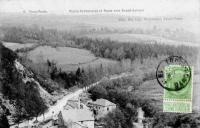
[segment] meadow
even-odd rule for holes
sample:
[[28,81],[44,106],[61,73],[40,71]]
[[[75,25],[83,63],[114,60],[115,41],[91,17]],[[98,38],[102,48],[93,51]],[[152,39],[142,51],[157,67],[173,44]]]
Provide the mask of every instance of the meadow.
[[146,43],[155,43],[155,42],[159,44],[177,45],[184,45],[195,46],[199,46],[199,44],[191,42],[182,41],[178,41],[169,39],[163,37],[151,35],[145,34],[136,34],[130,33],[132,34],[128,33],[92,33],[88,34],[84,34],[79,37],[88,37],[94,39],[107,39],[120,42],[121,43],[128,43],[126,42],[133,43],[137,42]]
[[25,48],[29,48],[33,46],[35,44],[31,43],[23,44],[19,43],[9,42],[3,42],[3,45],[14,51],[18,49]]
[[[137,89],[132,92],[137,95],[142,99],[148,99],[151,104],[160,112],[162,112],[163,106],[163,98],[164,90],[158,83],[156,79],[156,67],[159,62],[159,60],[161,60],[167,57],[163,56],[157,59],[153,58],[144,60],[144,64],[140,65],[136,63],[132,66],[134,67],[138,67],[134,69],[134,72],[137,72],[137,74],[134,74],[133,78],[136,80],[140,79],[138,78],[143,78],[143,81]],[[199,72],[198,65],[193,65],[194,70],[193,75],[193,102],[192,100],[193,104],[192,109],[194,113],[197,112],[199,112],[200,110],[199,106],[200,96],[198,92],[200,87],[199,86],[198,87],[200,79],[199,81],[200,76]]]
[[95,57],[90,51],[82,49],[67,47],[58,47],[44,46],[40,46],[36,48],[35,49],[28,52],[27,57],[33,61],[35,63],[46,63],[47,59],[56,63],[58,67],[65,71],[72,71],[77,70],[78,67],[96,66],[102,64],[105,66],[106,65],[110,65],[118,62],[114,61],[111,60],[98,57]]

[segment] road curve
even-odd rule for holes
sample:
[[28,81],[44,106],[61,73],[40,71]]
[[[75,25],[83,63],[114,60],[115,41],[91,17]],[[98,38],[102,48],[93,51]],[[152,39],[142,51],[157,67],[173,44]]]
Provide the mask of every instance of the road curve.
[[[43,115],[38,116],[37,118],[39,122],[45,121],[44,120],[44,118],[45,116],[45,120],[49,119],[54,115],[59,113],[63,108],[66,104],[68,100],[74,97],[78,96],[82,93],[90,88],[99,84],[103,79],[101,79],[101,80],[95,83],[94,83],[83,89],[79,89],[72,93],[66,95],[62,98],[59,100],[58,100],[56,104],[49,107],[47,112],[44,113],[44,117]],[[21,123],[19,125],[17,124],[10,126],[10,128],[15,128],[17,126],[22,127],[30,125],[30,126],[34,124],[35,118],[32,118],[34,119],[27,121],[29,120],[25,120]],[[113,75],[108,78],[110,80],[118,79],[124,77],[130,76],[133,74],[129,73],[122,73],[118,75]]]

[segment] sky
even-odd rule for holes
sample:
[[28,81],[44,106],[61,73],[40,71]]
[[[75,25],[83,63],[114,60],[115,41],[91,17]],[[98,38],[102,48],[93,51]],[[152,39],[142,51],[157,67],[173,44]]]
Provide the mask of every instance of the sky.
[[200,1],[198,0],[0,0],[0,12],[22,12],[23,10],[28,11],[30,10],[34,11],[41,10],[45,10],[49,12],[49,13],[64,14],[68,14],[68,10],[72,10],[97,9],[142,9],[145,11],[141,12],[135,12],[133,13],[138,13],[138,15],[147,16],[158,16],[174,14],[189,13],[199,13],[200,11]]

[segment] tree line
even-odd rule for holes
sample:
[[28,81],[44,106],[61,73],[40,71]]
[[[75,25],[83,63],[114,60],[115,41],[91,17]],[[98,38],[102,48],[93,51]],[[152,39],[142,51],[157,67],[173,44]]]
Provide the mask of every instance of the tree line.
[[153,43],[137,42],[120,42],[114,41],[107,39],[102,39],[104,40],[98,39],[92,39],[85,37],[81,38],[74,38],[72,39],[78,47],[84,48],[91,51],[97,56],[101,57],[108,58],[116,60],[131,59],[132,61],[138,58],[142,61],[142,60],[150,57],[167,56],[174,55],[188,57],[195,57],[196,53],[197,53],[197,49],[193,47],[181,45],[182,46],[175,46],[164,44],[160,44],[155,41]]
[[116,60],[131,59],[132,61],[138,58],[142,61],[146,58],[151,57],[156,57],[164,55],[167,56],[173,55],[177,55],[187,57],[193,57],[195,61],[195,56],[197,52],[197,49],[193,47],[181,45],[182,46],[175,46],[164,44],[160,44],[156,40],[152,40],[152,43],[146,43],[143,41],[131,42],[123,42],[113,41],[109,39],[93,39],[86,37],[82,37],[80,38],[66,31],[59,31],[55,29],[48,29],[40,28],[36,26],[32,27],[2,27],[1,29],[3,30],[4,34],[3,40],[6,41],[11,42],[24,43],[31,42],[50,45],[54,45],[55,47],[60,46],[68,46],[73,47],[84,48],[91,51],[94,54],[99,57],[109,58],[112,59]]

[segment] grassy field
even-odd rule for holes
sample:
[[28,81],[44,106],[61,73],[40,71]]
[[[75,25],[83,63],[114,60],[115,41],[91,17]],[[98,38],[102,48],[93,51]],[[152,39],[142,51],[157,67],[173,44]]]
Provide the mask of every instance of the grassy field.
[[[153,79],[147,79],[139,86],[137,90],[134,91],[134,93],[144,99],[149,99],[154,106],[158,108],[159,112],[163,110],[163,95],[164,89],[160,86],[155,78]],[[138,72],[133,76],[136,80],[140,78],[145,78],[145,74],[149,74],[149,76],[155,75],[156,73],[156,69],[157,65],[161,59],[165,58],[164,56],[162,57],[157,58],[159,59],[153,59],[145,60],[143,64],[142,65],[136,64],[135,64],[136,66],[134,67],[137,67],[134,72]],[[193,103],[192,108],[194,113],[197,112],[199,113],[200,111],[199,103],[200,99],[200,93],[199,95],[200,86],[198,86],[200,82],[200,76],[199,69],[198,65],[192,65],[194,69],[193,78]]]
[[[139,95],[142,98],[146,99],[150,99],[152,102],[150,103],[154,104],[154,106],[158,108],[158,110],[162,111],[163,107],[163,94],[164,90],[158,83],[156,79],[152,80],[150,80],[146,81],[140,85],[138,89],[135,93]],[[192,109],[193,107],[193,112],[200,112],[199,101],[200,96],[198,92],[199,90],[199,81],[198,79],[194,79],[193,84],[193,104]],[[197,76],[197,73],[194,77],[196,78],[197,77],[199,78],[200,75],[198,74]]]
[[119,41],[121,43],[125,42],[124,43],[128,42],[132,43],[136,42],[149,43],[154,43],[156,41],[158,44],[161,43],[172,45],[180,45],[185,44],[183,45],[199,46],[199,44],[196,44],[191,42],[187,42],[171,40],[169,39],[157,36],[150,35],[144,34],[135,34],[115,33],[107,34],[109,33],[103,33],[99,34],[89,34],[81,35],[83,38],[84,36],[95,39],[97,38],[98,39],[108,39],[116,41]]
[[161,111],[163,107],[162,108],[163,102],[163,89],[158,83],[156,79],[152,80],[145,81],[143,84],[140,85],[138,90],[135,93],[139,95],[141,98],[148,99],[152,101],[151,103],[154,104],[155,107],[159,109],[157,110],[160,110]]
[[82,49],[67,47],[56,47],[56,48],[49,46],[40,46],[33,50],[28,53],[28,58],[32,60],[33,62],[37,63],[46,62],[47,60],[48,59],[57,63],[57,65],[66,71],[71,71],[75,70],[79,67],[83,67],[100,65],[100,64],[107,65],[117,63],[114,61],[110,60],[96,57],[89,51]]
[[32,43],[30,43],[24,44],[18,43],[8,42],[3,42],[3,45],[14,51],[18,49],[31,47],[35,44]]

